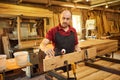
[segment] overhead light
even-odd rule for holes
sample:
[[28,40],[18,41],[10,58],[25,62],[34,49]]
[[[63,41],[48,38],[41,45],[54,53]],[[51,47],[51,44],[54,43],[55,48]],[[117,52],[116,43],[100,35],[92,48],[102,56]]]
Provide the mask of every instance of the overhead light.
[[108,4],[107,5],[106,3],[105,8],[108,8]]
[[88,2],[90,0],[85,0]]
[[105,0],[106,6],[105,4],[105,8],[108,8],[108,4],[106,0]]

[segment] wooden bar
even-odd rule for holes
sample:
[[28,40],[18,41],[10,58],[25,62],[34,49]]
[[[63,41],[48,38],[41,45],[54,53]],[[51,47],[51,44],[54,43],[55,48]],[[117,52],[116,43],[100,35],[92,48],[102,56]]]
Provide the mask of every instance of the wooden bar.
[[84,51],[79,52],[81,53],[75,52],[71,53],[59,56],[56,56],[48,59],[44,59],[43,61],[44,71],[47,71],[52,70],[59,67],[64,66],[64,61],[68,61],[68,65],[69,64],[80,61],[84,60]]
[[87,49],[87,54],[86,55],[88,59],[93,58],[95,58],[97,55],[96,47],[92,47]]
[[97,39],[93,40],[89,40],[81,41],[79,42],[79,46],[83,49],[87,49],[91,47],[96,47],[97,51],[97,55],[101,55],[108,54],[114,52],[118,50],[118,41],[116,40],[104,40]]

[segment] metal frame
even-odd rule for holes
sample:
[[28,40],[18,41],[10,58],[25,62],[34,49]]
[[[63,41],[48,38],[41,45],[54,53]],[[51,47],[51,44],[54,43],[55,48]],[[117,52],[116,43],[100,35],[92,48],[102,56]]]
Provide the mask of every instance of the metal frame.
[[99,59],[104,60],[116,63],[120,64],[120,60],[112,58],[104,57],[100,56],[96,56],[96,58],[101,58]]
[[85,64],[87,66],[98,69],[109,72],[115,74],[120,75],[120,70],[114,69],[115,68],[106,67],[96,64],[94,64],[94,63],[90,61],[86,61]]

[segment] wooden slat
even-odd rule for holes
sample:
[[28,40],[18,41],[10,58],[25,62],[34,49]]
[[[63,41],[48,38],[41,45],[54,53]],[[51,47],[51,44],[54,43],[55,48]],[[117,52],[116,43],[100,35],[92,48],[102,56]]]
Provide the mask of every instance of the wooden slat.
[[[77,80],[79,80],[79,79],[87,76],[98,71],[98,70],[90,67],[84,66],[82,67],[80,67],[76,69],[76,72]],[[74,75],[72,71],[68,72],[70,73],[70,77],[74,77]],[[67,73],[62,74],[65,76],[67,76]]]
[[60,56],[56,56],[48,59],[44,59],[43,61],[44,71],[47,71],[52,70],[59,67],[64,66],[64,61],[66,61],[67,59],[68,63],[68,64],[79,61],[82,61],[84,58],[84,51],[79,52],[81,53],[75,52],[71,53]]
[[120,76],[118,75],[113,74],[113,75],[110,76],[104,79],[105,80],[120,80]]
[[92,74],[81,79],[77,79],[80,80],[102,80],[111,75],[112,74],[104,71],[99,71],[97,72],[96,72]]

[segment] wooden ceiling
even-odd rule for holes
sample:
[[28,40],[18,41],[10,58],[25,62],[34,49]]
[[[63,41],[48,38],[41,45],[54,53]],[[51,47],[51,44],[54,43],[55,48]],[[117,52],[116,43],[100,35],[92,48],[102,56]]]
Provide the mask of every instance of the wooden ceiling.
[[108,7],[109,9],[120,10],[120,6],[119,8],[120,4],[120,0],[0,0],[0,1],[5,2],[12,2],[23,3],[36,4],[40,4],[51,5],[49,6],[53,5],[64,6],[70,7],[85,8],[89,8],[87,9],[92,8],[97,8],[95,7],[99,8],[97,7],[104,8],[105,8],[106,5],[110,6]]

